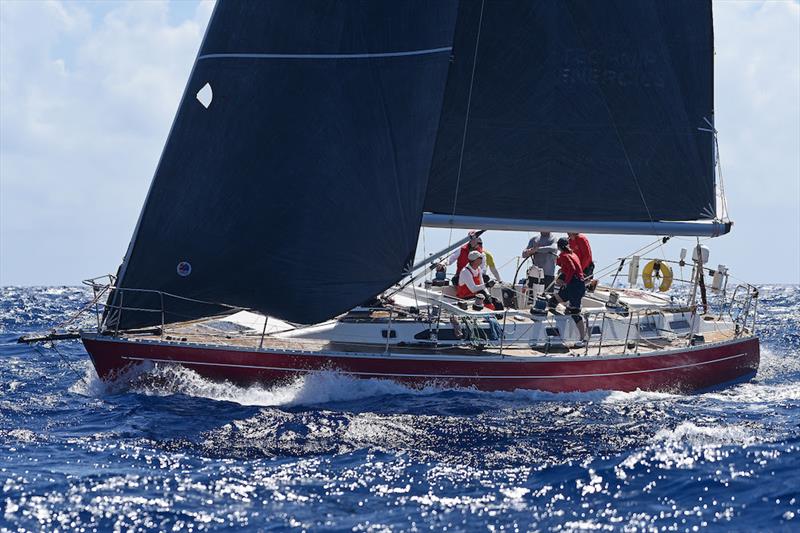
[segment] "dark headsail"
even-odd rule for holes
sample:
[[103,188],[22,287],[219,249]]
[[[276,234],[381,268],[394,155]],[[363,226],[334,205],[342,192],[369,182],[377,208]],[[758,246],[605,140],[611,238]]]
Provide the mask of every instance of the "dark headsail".
[[[161,291],[183,297],[250,308],[291,321],[310,323],[326,319],[355,306],[395,283],[413,259],[445,84],[457,9],[456,0],[387,2],[331,0],[218,1],[167,142],[118,281],[118,287]],[[165,323],[224,313],[226,308],[200,304],[191,300],[165,297]],[[118,290],[109,302],[128,308],[160,310],[162,295]],[[129,328],[161,323],[161,312],[126,311],[120,316],[110,311],[107,326]]]
[[461,2],[444,106],[424,209],[435,214],[530,220],[647,222],[663,220],[684,221],[715,218],[715,198],[713,134],[708,130],[713,122],[713,34],[711,0],[576,0],[534,1],[496,0]]

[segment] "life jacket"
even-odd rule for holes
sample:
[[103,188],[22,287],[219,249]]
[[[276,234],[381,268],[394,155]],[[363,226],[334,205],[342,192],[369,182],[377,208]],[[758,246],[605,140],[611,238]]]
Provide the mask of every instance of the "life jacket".
[[[469,248],[469,243],[462,245],[456,264],[456,276],[458,276],[463,268],[467,265],[469,261],[468,256],[469,252],[473,250]],[[483,249],[481,245],[474,249],[482,253],[483,253]]]
[[[472,292],[466,284],[459,283],[456,294],[458,298],[465,299],[471,298],[475,296],[475,293]],[[474,271],[471,267],[467,269],[472,275],[473,281],[476,285],[480,285],[483,282],[482,277],[482,272],[480,268]]]

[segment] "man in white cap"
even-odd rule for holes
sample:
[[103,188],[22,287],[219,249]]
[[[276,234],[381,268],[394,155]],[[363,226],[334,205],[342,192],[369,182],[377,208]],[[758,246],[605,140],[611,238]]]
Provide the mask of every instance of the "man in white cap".
[[468,253],[468,263],[461,269],[458,279],[457,296],[462,299],[474,298],[476,294],[481,293],[487,298],[489,298],[489,294],[485,283],[482,276],[483,273],[482,266],[484,259],[483,254],[479,251],[473,250]]

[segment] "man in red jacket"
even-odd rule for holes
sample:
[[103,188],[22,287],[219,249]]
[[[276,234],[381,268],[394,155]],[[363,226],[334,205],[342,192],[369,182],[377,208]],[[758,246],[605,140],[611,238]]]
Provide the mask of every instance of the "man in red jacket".
[[569,240],[568,241],[569,247],[577,256],[580,262],[581,270],[585,279],[591,279],[594,271],[594,266],[591,247],[588,238],[584,235],[580,233],[568,233]]
[[560,254],[556,262],[561,270],[559,277],[562,285],[554,297],[556,302],[565,304],[567,314],[571,315],[576,324],[580,338],[573,347],[579,348],[584,346],[584,339],[586,339],[586,328],[580,313],[581,309],[582,299],[586,291],[584,280],[579,257],[571,248],[567,239],[561,237],[557,243]]
[[569,239],[569,246],[576,254],[580,261],[585,283],[589,292],[594,292],[599,280],[593,279],[593,275],[595,267],[593,260],[591,247],[589,243],[588,239],[585,235],[578,233],[568,233]]

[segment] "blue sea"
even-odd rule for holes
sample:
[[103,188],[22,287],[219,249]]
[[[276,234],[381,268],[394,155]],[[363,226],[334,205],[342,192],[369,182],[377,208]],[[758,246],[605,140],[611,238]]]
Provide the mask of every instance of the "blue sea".
[[[277,388],[239,387],[206,381],[188,370],[157,369],[128,383],[104,384],[96,377],[81,344],[75,340],[37,349],[16,343],[18,335],[49,329],[85,304],[89,296],[82,288],[2,288],[0,296],[0,529],[26,531],[205,531],[209,530],[406,531],[800,531],[800,286],[768,286],[760,289],[762,364],[755,381],[716,392],[690,396],[649,393],[592,392],[579,394],[495,393],[431,388],[416,390],[388,382],[360,380],[329,374],[315,375]],[[94,317],[84,317],[82,324],[90,327]]]

